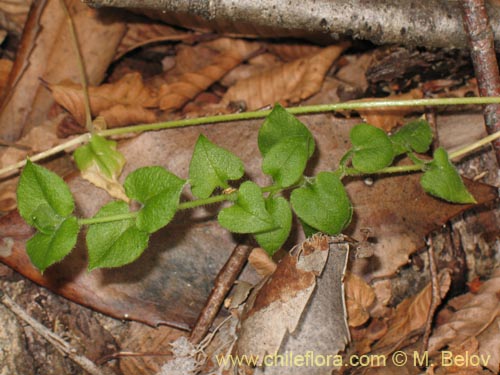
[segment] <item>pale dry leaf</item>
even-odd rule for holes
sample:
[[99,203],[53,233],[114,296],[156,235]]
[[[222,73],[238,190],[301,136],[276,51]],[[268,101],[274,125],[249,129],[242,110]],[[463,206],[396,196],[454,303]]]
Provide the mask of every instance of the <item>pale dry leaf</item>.
[[[390,131],[397,126],[403,124],[404,120],[404,116],[419,110],[419,107],[398,107],[396,108],[384,107],[373,109],[361,109],[357,110],[363,120],[372,125],[380,128],[386,131]],[[417,88],[407,93],[389,96],[385,98],[381,99],[368,98],[360,100],[360,102],[382,100],[398,100],[419,99],[423,98],[423,93],[421,89]]]
[[370,53],[366,53],[358,56],[347,56],[343,57],[347,60],[347,64],[340,68],[335,75],[336,78],[353,86],[357,87],[360,91],[364,93],[368,87],[368,82],[365,74],[368,67],[373,59],[372,55]]
[[30,7],[32,0],[2,0],[0,3],[0,27],[19,36],[22,32]]
[[384,279],[386,280],[377,280],[373,281],[372,286],[376,297],[375,302],[370,310],[370,315],[373,317],[386,317],[388,316],[389,304],[392,298],[392,285],[390,280]]
[[345,277],[346,293],[346,303],[348,314],[348,322],[350,327],[357,327],[365,323],[370,318],[369,309],[375,300],[375,294],[372,288],[360,277],[352,273],[348,272]]
[[[344,275],[350,245],[342,236],[328,237],[321,234],[305,241],[295,255],[288,255],[284,257],[271,277],[252,293],[243,312],[238,337],[236,353],[258,356],[259,362],[263,361],[264,355],[269,354],[290,352],[304,354],[308,351],[335,354],[344,349],[349,340],[349,334],[347,326],[343,285],[342,280]],[[272,368],[272,374],[299,374],[303,372],[301,367]],[[333,367],[309,367],[308,374],[314,375],[330,373]],[[256,373],[263,373],[258,369]]]
[[166,41],[180,41],[192,36],[192,32],[181,31],[165,24],[146,22],[127,22],[127,30],[116,50],[114,58],[115,62],[117,60],[127,53],[142,46],[152,43]]
[[126,194],[122,184],[120,184],[116,178],[109,177],[105,176],[95,163],[87,169],[81,172],[82,177],[96,186],[105,190],[113,197],[124,201],[129,202],[130,200]]
[[[131,73],[126,75],[117,82],[89,88],[89,96],[91,107],[92,116],[100,116],[102,112],[118,105],[129,106],[140,106],[144,108],[158,107],[158,99],[154,90],[146,87],[140,74],[138,73]],[[85,120],[85,112],[83,92],[80,85],[70,83],[68,84],[49,84],[50,89],[56,102],[70,112],[81,125]]]
[[432,354],[447,345],[456,345],[463,341],[469,337],[477,337],[487,330],[497,319],[500,315],[500,268],[497,268],[491,278],[483,284],[479,290],[464,306],[454,313],[450,320],[443,324],[437,327],[429,341],[429,350]]
[[321,51],[311,56],[306,57],[275,67],[260,74],[238,82],[227,91],[223,98],[222,103],[227,105],[231,102],[241,101],[245,102],[247,110],[254,110],[277,102],[286,103],[296,103],[309,97],[320,90],[322,84],[326,73],[334,61],[337,59],[347,46],[346,44],[339,44],[322,49]]
[[100,116],[102,116],[106,122],[107,127],[111,128],[129,125],[157,122],[158,118],[155,111],[145,108],[139,105],[129,105],[117,104],[110,108],[100,112]]
[[[413,332],[421,328],[425,325],[431,304],[432,294],[432,287],[430,283],[416,295],[403,300],[396,308],[395,315],[391,320],[389,324],[389,328],[387,334],[379,341],[375,345],[376,348],[385,348],[402,342]],[[444,271],[438,276],[439,282],[440,293],[443,297],[450,287],[451,279],[449,272]]]
[[186,72],[179,77],[175,82],[168,84],[161,85],[159,91],[159,106],[162,111],[172,111],[179,108],[205,90],[214,83],[218,81],[226,74],[257,51],[261,47],[256,43],[252,43],[241,40],[222,38],[211,42],[207,42],[205,45],[219,52],[208,64],[197,70]]
[[486,366],[489,369],[494,372],[500,371],[500,317],[497,317],[487,329],[477,337],[479,343],[478,354],[484,358],[488,358]]
[[224,307],[229,310],[238,308],[241,305],[246,301],[250,293],[254,286],[250,283],[236,279],[231,296],[225,299],[224,303]]
[[257,247],[252,250],[248,258],[249,262],[257,272],[260,275],[264,277],[272,274],[276,269],[277,265],[265,250],[261,248]]

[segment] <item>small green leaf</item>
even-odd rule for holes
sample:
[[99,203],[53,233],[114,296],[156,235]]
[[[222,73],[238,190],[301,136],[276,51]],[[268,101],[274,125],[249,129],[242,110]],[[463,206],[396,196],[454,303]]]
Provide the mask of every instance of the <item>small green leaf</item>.
[[468,192],[460,176],[453,165],[449,160],[447,152],[442,148],[435,149],[433,161],[428,164],[428,168],[421,178],[421,184],[425,191],[432,195],[453,203],[476,203],[476,201],[472,195]]
[[74,211],[74,200],[68,187],[61,177],[50,171],[42,167],[35,164],[28,160],[24,169],[21,174],[19,184],[17,190],[17,199],[19,212],[25,221],[32,226],[37,226],[37,221],[35,212],[40,213],[39,205],[45,205],[51,208],[54,213],[62,217],[67,217]]
[[292,206],[298,217],[311,227],[330,235],[338,234],[349,224],[352,214],[352,207],[346,192],[338,176],[330,172],[320,172],[313,183],[294,190],[291,195],[291,200]]
[[306,238],[310,238],[311,237],[315,234],[318,233],[318,230],[310,226],[306,223],[303,220],[299,219],[300,222]]
[[48,204],[44,203],[38,206],[36,210],[32,214],[32,218],[35,226],[40,232],[48,234],[55,231],[61,224],[65,218],[58,215]]
[[386,167],[392,163],[394,156],[394,152],[391,140],[384,131],[371,125],[365,124],[358,124],[350,131],[350,137],[353,147],[352,163],[355,169],[365,173],[372,173]]
[[239,233],[258,233],[276,229],[276,225],[270,213],[266,209],[264,200],[261,189],[254,183],[250,181],[246,181],[241,185],[234,205],[220,211],[218,218],[220,225],[232,232]]
[[32,263],[42,272],[51,265],[61,260],[72,250],[76,243],[79,230],[79,226],[76,217],[70,217],[63,220],[57,228],[53,231],[39,232],[34,235],[26,244],[26,249]]
[[89,143],[76,149],[73,155],[76,163],[78,167],[81,171],[85,171],[95,165],[98,170],[105,176],[109,178],[115,178],[119,176],[125,163],[125,157],[116,148],[117,143],[114,141],[106,140],[104,137],[94,134],[91,138]]
[[189,169],[189,177],[192,193],[199,198],[206,198],[210,196],[216,187],[228,188],[227,181],[240,179],[244,173],[244,167],[242,161],[230,152],[211,143],[204,135],[200,135],[196,143]]
[[390,138],[394,144],[395,154],[399,155],[407,152],[414,151],[418,153],[423,153],[427,152],[432,142],[433,135],[430,127],[427,121],[422,119],[409,122],[406,124],[394,134]]
[[78,148],[73,155],[76,163],[82,174],[82,177],[89,181],[96,186],[105,190],[112,196],[119,199],[127,200],[123,187],[118,180],[125,163],[125,157],[116,149],[116,142],[107,140],[103,137],[93,134],[88,144]]
[[139,168],[128,175],[125,181],[124,185],[127,196],[140,202],[144,205],[138,213],[137,222],[137,227],[141,230],[150,233],[154,232],[168,224],[173,217],[177,209],[179,203],[180,195],[185,184],[185,180],[181,179],[163,168],[158,166]]
[[[116,267],[122,266],[130,263],[137,259],[147,247],[149,237],[148,233],[140,230],[136,227],[134,218],[105,223],[91,224],[87,232],[86,240],[89,257],[89,262],[88,269]],[[114,201],[102,207],[95,216],[97,218],[128,213],[129,209],[127,203],[120,201]]]
[[279,227],[279,228],[269,231],[256,234],[254,236],[261,247],[268,252],[271,257],[280,247],[281,247],[288,237],[291,229],[292,219],[292,213],[288,202],[283,197],[272,197],[265,200],[266,209],[272,217],[274,221]]
[[276,183],[283,187],[287,187],[298,181],[304,170],[307,162],[314,152],[315,146],[314,138],[308,128],[281,106],[277,103],[259,130],[258,139],[259,150],[263,156],[263,169],[264,173],[271,175]]

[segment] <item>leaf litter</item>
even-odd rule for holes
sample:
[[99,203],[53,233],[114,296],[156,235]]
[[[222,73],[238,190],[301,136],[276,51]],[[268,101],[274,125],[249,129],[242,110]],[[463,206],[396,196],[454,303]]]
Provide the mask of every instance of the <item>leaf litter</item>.
[[[324,48],[307,44],[266,43],[224,38],[193,44],[183,44],[193,35],[159,24],[130,24],[119,47],[110,49],[116,59],[139,48],[165,39],[170,43],[179,43],[172,68],[153,78],[145,78],[138,72],[126,75],[114,83],[105,83],[91,89],[92,113],[105,117],[110,127],[153,122],[165,117],[176,118],[181,110],[203,92],[214,96],[214,111],[224,111],[231,102],[243,102],[246,109],[257,109],[276,102],[286,104],[299,103],[315,94],[320,96],[327,80],[339,79],[328,89],[338,94],[339,84],[356,84],[356,74],[363,75],[371,58],[352,59],[334,75],[332,65],[347,47],[343,45]],[[389,346],[396,347],[421,328],[429,305],[430,287],[392,307],[388,298],[381,302],[373,285],[380,285],[380,278],[395,278],[397,271],[407,263],[410,256],[424,245],[422,237],[461,211],[416,192],[417,180],[409,182],[401,177],[376,179],[373,190],[357,180],[348,185],[348,191],[355,203],[358,216],[350,230],[358,239],[363,228],[373,227],[376,240],[374,258],[355,260],[345,280],[347,313],[352,332],[364,332],[363,337],[353,335],[353,345],[361,353]],[[437,323],[431,338],[431,348],[436,351],[447,346],[459,353],[468,351],[492,356],[488,367],[493,373],[498,369],[499,353],[498,333],[499,329],[498,306],[493,305],[498,299],[493,277],[461,305],[457,305],[446,321]],[[125,312],[114,306],[105,308],[88,294],[82,293],[84,286],[102,290],[102,284],[92,276],[82,274],[71,278],[60,269],[47,278],[38,276],[23,259],[23,240],[15,242],[12,256],[5,259],[6,263],[46,285],[53,285],[51,279],[68,278],[70,287],[56,288],[57,292],[117,316]],[[186,158],[182,148],[176,149],[176,161],[168,160],[173,155],[158,151],[160,147],[172,147],[187,141],[193,146],[198,130],[181,133],[172,140],[169,131],[159,141],[143,135],[124,148],[127,159],[136,157],[130,149],[153,146],[152,160],[162,158],[169,168],[174,163],[182,172],[181,160]],[[51,76],[48,84],[56,101],[83,123],[83,98],[78,85]],[[134,315],[151,324],[162,321],[186,328],[196,316],[196,311],[186,318],[187,303],[182,301],[180,310],[170,315],[145,309],[136,311]],[[402,109],[388,116],[386,111],[359,111],[363,118],[387,131],[400,124],[414,109]],[[326,159],[319,165],[328,165],[341,152],[335,150],[347,137],[342,133],[329,142],[323,140],[328,133],[312,131],[319,140],[320,155]],[[40,133],[35,132],[23,143],[36,150],[54,145],[41,136],[54,137],[53,127]],[[131,295],[117,288],[98,296],[102,301],[118,295],[144,302],[140,296],[149,286],[139,283]],[[71,187],[82,195],[76,199],[83,205],[92,195],[107,200],[80,180]],[[190,272],[203,275],[206,263],[222,261],[228,252],[220,251],[212,258],[207,255],[198,264],[191,264]],[[490,201],[495,194],[484,185],[467,183],[479,201]],[[421,98],[423,92],[418,88],[408,92],[390,95],[395,98]],[[252,167],[254,150],[249,145],[242,160],[250,165],[250,174],[258,174]],[[96,279],[123,281],[119,274],[101,273]],[[228,126],[216,132],[215,140],[238,136],[227,133]],[[241,142],[220,143],[235,151],[241,151]],[[204,247],[216,248],[221,243],[215,239],[212,244],[202,241]],[[179,285],[169,286],[173,294],[186,290]],[[414,197],[426,210],[415,210]],[[366,91],[366,83],[360,83],[357,93]],[[151,164],[146,155],[138,164]],[[248,331],[253,335],[260,329],[258,325]],[[441,279],[440,285],[444,291],[448,281]],[[108,63],[94,62],[105,70]],[[217,81],[229,90],[216,88]],[[359,60],[359,65],[355,70],[351,62]],[[203,303],[203,296],[198,296],[198,307]],[[117,33],[123,33],[123,25],[118,25]],[[304,314],[310,309],[310,304],[305,303]],[[228,249],[233,239],[225,239]],[[374,204],[373,197],[384,197]],[[312,128],[317,129],[319,124],[312,121]],[[161,301],[164,297],[155,297],[151,301]],[[181,256],[175,264],[181,268]],[[17,153],[16,148],[8,148],[9,152]],[[207,58],[192,59],[199,54]],[[374,307],[385,307],[375,313]],[[350,66],[355,72],[345,73]],[[25,158],[26,150],[17,157]],[[264,268],[273,269],[271,262]],[[281,292],[276,292],[279,298],[284,298]],[[255,56],[266,49],[268,53]],[[166,240],[173,239],[167,232]],[[197,235],[203,237],[203,228]],[[205,280],[199,286],[206,288]],[[129,166],[124,175],[132,171]],[[458,96],[467,92],[457,91]],[[285,276],[281,282],[289,281]]]

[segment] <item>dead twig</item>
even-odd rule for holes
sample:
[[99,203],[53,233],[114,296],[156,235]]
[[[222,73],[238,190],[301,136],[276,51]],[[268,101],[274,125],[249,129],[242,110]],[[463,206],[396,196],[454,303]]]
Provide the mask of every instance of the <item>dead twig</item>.
[[[481,96],[496,96],[500,95],[500,78],[498,65],[495,52],[494,37],[486,9],[484,0],[461,0],[465,29],[468,35],[471,55],[479,90]],[[491,134],[500,130],[500,106],[494,104],[492,105],[487,105],[484,110],[484,115],[488,133]],[[500,163],[500,140],[493,141],[493,143],[498,163]]]
[[214,282],[214,286],[210,295],[207,300],[205,305],[191,333],[190,338],[191,343],[196,344],[200,343],[208,332],[223,302],[226,295],[232,286],[238,275],[242,269],[252,249],[250,246],[242,245],[237,245],[224,266],[219,272]]
[[106,369],[102,369],[97,366],[91,360],[84,356],[77,354],[77,351],[59,336],[31,317],[16,303],[8,296],[0,290],[0,302],[16,315],[20,319],[30,326],[36,332],[45,339],[63,354],[69,358],[87,372],[92,375],[113,375],[113,373]]

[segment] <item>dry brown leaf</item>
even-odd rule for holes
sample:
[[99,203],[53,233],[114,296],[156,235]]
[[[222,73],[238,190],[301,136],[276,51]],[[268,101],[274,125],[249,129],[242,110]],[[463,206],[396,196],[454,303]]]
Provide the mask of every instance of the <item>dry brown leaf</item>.
[[[387,334],[379,341],[375,345],[376,349],[397,345],[402,342],[413,332],[421,328],[425,325],[431,304],[432,294],[432,288],[430,282],[420,293],[404,300],[397,306],[394,317],[390,322]],[[443,271],[439,276],[440,296],[444,296],[450,287],[451,279],[449,272]]]
[[477,337],[479,343],[478,354],[484,358],[488,358],[487,368],[494,372],[500,372],[500,319],[498,316],[487,329]]
[[375,341],[380,339],[386,334],[388,329],[387,322],[381,319],[372,319],[367,327],[366,326],[353,328],[351,326],[350,330],[353,343],[354,344],[356,353],[361,354],[367,353],[371,351],[371,346]]
[[127,30],[116,50],[115,57],[112,59],[117,60],[127,53],[135,49],[148,44],[163,41],[180,41],[192,36],[192,32],[184,32],[164,24],[147,22],[127,22]]
[[500,268],[497,268],[491,278],[483,284],[478,293],[472,296],[470,300],[466,302],[464,306],[454,313],[451,320],[437,327],[430,339],[429,344],[429,351],[433,353],[447,345],[452,346],[456,346],[470,337],[482,338],[479,349],[480,353],[487,355],[496,350],[495,356],[496,362],[491,361],[487,366],[493,371],[498,371],[498,352],[499,343],[498,336],[492,338],[489,332],[491,326],[492,332],[498,329],[498,324],[500,313]]
[[352,273],[348,272],[345,279],[346,291],[346,302],[348,314],[348,322],[350,327],[357,327],[365,323],[370,317],[368,310],[375,300],[375,294],[372,288],[360,277]]
[[[40,84],[40,78],[48,82],[57,83],[66,80],[79,83],[80,78],[76,54],[68,28],[67,20],[58,0],[34,1],[23,35],[21,47],[16,56],[16,60],[10,77],[8,94],[3,103],[0,113],[0,135],[7,140],[14,141],[34,127],[45,121],[54,101],[50,92]],[[124,22],[114,15],[105,11],[92,9],[78,1],[68,2],[76,29],[89,83],[95,85],[102,80],[114,54],[115,49],[125,32]]]
[[[346,317],[344,295],[342,282],[350,246],[342,236],[332,237],[317,235],[305,241],[295,255],[286,255],[278,265],[276,270],[267,281],[263,282],[250,296],[242,316],[238,337],[236,354],[258,356],[260,363],[266,354],[283,353],[290,352],[304,354],[308,351],[335,354],[344,349],[349,339]],[[292,374],[303,373],[303,368],[295,367],[273,368],[273,374]],[[309,367],[308,374],[326,374],[332,367]]]
[[[89,87],[89,94],[92,116],[102,115],[103,112],[119,105],[134,108],[133,112],[137,112],[136,108],[139,106],[143,108],[149,108],[158,106],[158,99],[155,92],[151,89],[146,87],[139,73],[130,73],[115,83],[102,85],[98,87]],[[71,113],[80,124],[83,124],[85,120],[85,111],[83,95],[80,85],[71,83],[65,84],[49,85],[55,101]],[[129,121],[120,112],[122,108],[119,107],[108,116],[111,123],[116,124],[113,117],[119,116],[120,119]]]
[[211,85],[219,80],[226,74],[257,51],[261,47],[256,43],[252,43],[241,40],[222,38],[214,41],[205,43],[204,45],[214,50],[219,52],[212,60],[198,70],[194,70],[183,74],[173,83],[161,85],[159,91],[159,108],[165,111],[171,111],[179,108],[205,90]]
[[268,50],[279,57],[285,61],[291,61],[318,53],[321,49],[321,47],[310,44],[299,44],[293,43],[289,44],[283,43],[267,43],[265,46],[267,50]]
[[[478,353],[478,347],[479,343],[475,337],[470,337],[456,345],[450,345],[447,351],[442,353],[435,358],[439,367],[435,373],[438,375],[452,374],[457,375],[478,375],[483,374],[483,370],[482,366],[474,361],[465,360],[465,358],[477,357]],[[452,362],[455,358],[458,362]]]
[[[374,109],[370,109],[356,110],[367,123],[380,128],[386,131],[389,131],[399,125],[403,124],[404,120],[404,116],[419,110],[419,107],[399,107],[395,108],[385,107]],[[423,93],[421,89],[417,88],[407,93],[394,95],[381,99],[367,98],[359,101],[390,100],[396,100],[419,99],[423,98]]]
[[104,119],[108,128],[145,123],[151,123],[156,122],[158,118],[155,111],[147,109],[139,105],[129,105],[117,104],[110,108],[100,112],[100,114]]
[[253,58],[249,59],[248,63],[240,65],[234,69],[222,78],[220,82],[222,86],[228,87],[232,86],[238,81],[252,77],[261,73],[264,71],[276,66],[281,63],[279,59],[275,56],[269,53],[264,53]]
[[249,256],[248,260],[249,262],[257,272],[260,275],[264,277],[272,274],[276,269],[277,265],[265,250],[258,247],[253,249]]
[[260,74],[238,82],[232,87],[227,92],[223,98],[222,103],[227,105],[231,102],[241,101],[245,102],[247,110],[254,110],[278,102],[296,103],[309,97],[320,90],[325,75],[331,65],[340,55],[347,46],[347,44],[339,44],[322,49],[321,51],[311,56],[306,57],[273,68]]
[[353,86],[359,88],[359,91],[363,93],[367,90],[369,84],[368,83],[365,73],[373,58],[371,53],[366,53],[359,56],[346,56],[344,57],[347,61],[346,65],[342,66],[335,75],[336,78]]
[[0,27],[6,30],[15,34],[20,35],[22,32],[31,4],[31,0],[4,0],[0,2]]
[[8,84],[8,80],[13,64],[14,63],[10,60],[6,59],[0,59],[0,99],[5,95],[4,91]]

